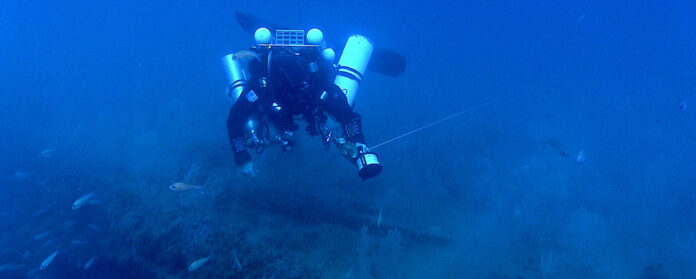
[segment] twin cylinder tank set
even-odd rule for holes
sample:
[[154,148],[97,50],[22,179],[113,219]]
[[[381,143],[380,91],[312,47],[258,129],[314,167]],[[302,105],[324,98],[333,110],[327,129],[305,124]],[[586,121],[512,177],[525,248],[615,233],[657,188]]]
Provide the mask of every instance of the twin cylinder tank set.
[[[366,70],[374,49],[373,45],[366,37],[358,35],[352,35],[348,39],[336,66],[337,72],[334,82],[342,91],[346,95],[348,103],[352,107],[361,81]],[[323,33],[318,29],[311,29],[305,33],[304,30],[277,30],[274,37],[268,28],[258,28],[254,35],[257,45],[261,47],[316,47],[321,48],[322,57],[333,64],[335,57],[335,52],[330,48],[324,48]],[[241,60],[231,53],[222,58],[228,82],[226,97],[232,105],[239,99],[247,83],[248,75]],[[366,150],[359,150],[355,162],[360,173],[365,170],[366,166],[375,165],[371,167],[379,165],[377,155]],[[267,130],[268,123],[263,123],[255,116],[251,116],[246,126],[246,136],[259,140],[257,131],[261,125],[265,125]],[[269,137],[268,133],[264,133],[263,137]]]

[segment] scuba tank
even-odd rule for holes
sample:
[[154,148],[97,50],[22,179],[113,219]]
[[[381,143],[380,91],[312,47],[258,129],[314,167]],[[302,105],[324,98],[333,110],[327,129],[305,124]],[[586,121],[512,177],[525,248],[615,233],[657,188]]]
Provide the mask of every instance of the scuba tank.
[[358,35],[352,35],[347,41],[338,63],[336,76],[334,82],[343,92],[346,96],[349,104],[352,108],[356,96],[359,85],[366,70],[374,49],[374,47],[370,41],[365,37]]
[[247,83],[247,76],[243,69],[243,66],[241,61],[235,57],[235,54],[228,54],[222,59],[225,70],[226,76],[228,80],[228,86],[225,95],[230,104],[234,105],[241,95]]

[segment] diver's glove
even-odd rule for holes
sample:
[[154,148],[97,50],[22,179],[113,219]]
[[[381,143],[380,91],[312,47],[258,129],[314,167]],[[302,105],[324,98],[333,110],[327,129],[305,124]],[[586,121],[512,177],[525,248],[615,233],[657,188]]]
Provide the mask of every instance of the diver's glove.
[[252,161],[249,161],[239,166],[239,169],[241,173],[249,177],[254,178],[258,172],[258,171],[255,167]]
[[235,163],[237,166],[240,166],[250,161],[251,161],[251,156],[248,151],[244,150],[237,152],[234,153],[234,157]]
[[246,149],[246,146],[243,137],[238,137],[231,140],[231,148],[234,153],[234,157],[236,165],[239,166],[251,160],[251,157],[249,153]]
[[241,173],[249,177],[255,177],[258,172],[259,171],[255,168],[250,155],[248,151],[242,150],[243,151],[235,152],[234,155],[235,163],[239,169]]
[[284,131],[280,136],[280,141],[282,148],[283,151],[287,151],[291,150],[295,143],[294,131],[288,130],[290,131]]
[[251,177],[255,177],[257,172],[252,162],[250,153],[248,152],[244,143],[244,137],[239,137],[232,140],[232,150],[234,153],[234,157],[235,163],[239,168],[240,172],[247,176]]

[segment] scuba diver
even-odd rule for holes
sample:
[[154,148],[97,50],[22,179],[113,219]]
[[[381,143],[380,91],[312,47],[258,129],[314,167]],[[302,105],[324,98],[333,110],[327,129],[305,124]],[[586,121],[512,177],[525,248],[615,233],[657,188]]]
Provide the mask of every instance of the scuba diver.
[[260,153],[269,146],[280,145],[284,151],[292,149],[298,127],[294,120],[301,118],[307,122],[306,131],[310,136],[319,136],[327,149],[333,142],[344,156],[357,167],[359,176],[364,179],[377,176],[382,170],[377,154],[368,150],[362,129],[361,116],[353,111],[352,106],[359,86],[374,50],[373,46],[367,38],[357,35],[351,36],[345,45],[338,64],[334,64],[336,54],[333,49],[327,47],[320,29],[300,30],[285,30],[261,27],[253,33],[257,46],[222,57],[229,83],[226,93],[227,98],[232,104],[227,121],[227,130],[236,165],[248,176],[256,175],[250,152]]

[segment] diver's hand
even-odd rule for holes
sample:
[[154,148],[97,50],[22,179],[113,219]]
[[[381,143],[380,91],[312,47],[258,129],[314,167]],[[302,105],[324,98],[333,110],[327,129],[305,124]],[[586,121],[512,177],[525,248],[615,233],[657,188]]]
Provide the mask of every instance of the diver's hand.
[[245,175],[252,178],[256,177],[256,175],[258,172],[258,171],[253,164],[253,162],[251,161],[249,161],[240,166],[239,167],[240,172]]
[[356,149],[360,152],[367,152],[369,151],[368,147],[365,144],[357,142],[355,144]]

